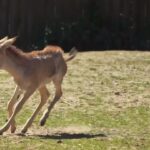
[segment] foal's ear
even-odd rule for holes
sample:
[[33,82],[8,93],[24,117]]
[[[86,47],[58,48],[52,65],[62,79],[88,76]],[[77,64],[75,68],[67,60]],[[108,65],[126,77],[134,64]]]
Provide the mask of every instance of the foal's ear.
[[0,48],[5,49],[12,45],[15,41],[16,41],[17,37],[14,37],[7,40],[3,40],[5,41],[2,43],[0,43]]
[[1,44],[5,41],[8,40],[8,36],[6,36],[0,40],[0,44]]

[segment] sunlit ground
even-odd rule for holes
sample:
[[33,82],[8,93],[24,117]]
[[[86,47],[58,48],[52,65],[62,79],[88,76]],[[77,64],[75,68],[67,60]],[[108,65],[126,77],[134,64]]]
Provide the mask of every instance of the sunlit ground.
[[[16,134],[12,134],[8,131],[4,135],[0,136],[0,149],[23,150],[21,149],[36,150],[97,150],[146,150],[150,149],[150,52],[140,52],[136,51],[132,52],[124,51],[106,51],[104,52],[92,52],[78,53],[77,57],[72,61],[68,63],[68,72],[63,83],[63,96],[51,113],[44,127],[39,127],[39,120],[45,107],[40,112],[33,124],[30,128],[25,136],[19,136],[18,134],[26,121],[34,110],[40,101],[38,92],[33,95],[27,102],[20,113],[16,116],[17,124],[18,124]],[[0,125],[2,126],[5,122],[7,117],[6,106],[8,101],[13,93],[15,85],[12,78],[4,71],[0,71]],[[53,85],[49,85],[49,89],[51,92],[51,99],[54,94],[54,89]]]

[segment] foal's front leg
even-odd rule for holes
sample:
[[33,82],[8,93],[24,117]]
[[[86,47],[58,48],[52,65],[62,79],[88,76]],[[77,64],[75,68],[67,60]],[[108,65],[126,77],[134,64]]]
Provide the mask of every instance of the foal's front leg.
[[[13,112],[13,109],[16,102],[19,98],[22,93],[22,92],[18,86],[16,86],[14,94],[8,103],[7,107],[8,111],[8,120],[10,118]],[[11,133],[14,133],[16,129],[15,123],[15,119],[13,122],[12,120],[11,127]]]
[[41,97],[41,101],[36,109],[30,118],[29,118],[21,131],[23,133],[25,133],[31,125],[33,121],[37,115],[39,111],[40,111],[42,107],[46,102],[50,94],[49,93],[46,87],[47,86],[43,86],[39,88],[40,95]]
[[11,116],[7,122],[5,124],[0,130],[0,134],[4,134],[2,133],[4,132],[9,129],[9,128],[12,123],[13,122],[14,122],[16,114],[20,111],[23,105],[30,96],[32,95],[36,88],[33,88],[31,87],[27,89],[30,89],[26,91],[22,99],[19,101],[18,102],[16,105],[14,110]]

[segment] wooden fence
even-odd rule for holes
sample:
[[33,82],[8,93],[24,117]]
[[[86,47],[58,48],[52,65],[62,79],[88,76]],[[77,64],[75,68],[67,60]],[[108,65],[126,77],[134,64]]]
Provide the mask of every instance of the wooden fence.
[[7,35],[11,36],[18,35],[19,37],[16,44],[20,47],[29,50],[35,48],[42,48],[46,44],[56,44],[60,45],[65,48],[69,48],[74,45],[82,49],[139,49],[150,49],[150,0],[0,0],[0,37]]

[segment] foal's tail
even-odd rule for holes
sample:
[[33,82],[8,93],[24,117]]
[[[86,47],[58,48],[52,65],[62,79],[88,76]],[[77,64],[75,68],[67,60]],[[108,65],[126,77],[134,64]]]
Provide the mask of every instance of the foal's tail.
[[67,62],[71,60],[76,56],[78,51],[77,50],[74,46],[70,51],[69,53],[69,57],[64,60]]

